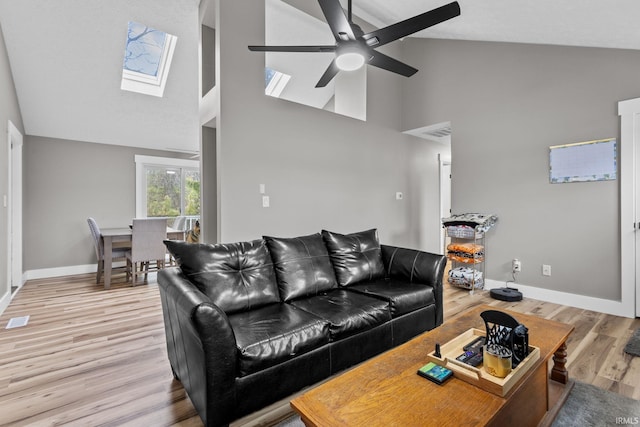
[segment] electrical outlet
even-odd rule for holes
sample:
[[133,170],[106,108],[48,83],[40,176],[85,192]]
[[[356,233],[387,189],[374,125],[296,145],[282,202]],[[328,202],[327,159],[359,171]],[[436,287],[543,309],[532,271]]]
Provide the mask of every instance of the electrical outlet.
[[512,273],[521,272],[522,267],[521,262],[521,261],[517,259],[513,259],[512,264]]
[[270,206],[270,200],[269,196],[264,195],[263,197],[262,195],[262,207],[265,208],[269,208]]
[[551,276],[551,266],[549,265],[542,265],[542,274],[545,276]]

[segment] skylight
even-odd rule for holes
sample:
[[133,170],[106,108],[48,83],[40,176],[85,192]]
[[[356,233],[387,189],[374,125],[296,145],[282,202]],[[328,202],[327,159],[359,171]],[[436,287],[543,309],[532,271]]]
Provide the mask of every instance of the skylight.
[[265,66],[265,94],[271,96],[279,98],[282,92],[291,78],[291,76],[280,72]]
[[131,21],[128,23],[127,38],[124,57],[121,89],[155,96],[162,97],[166,83],[176,43],[177,37],[162,31],[154,29],[139,23]]

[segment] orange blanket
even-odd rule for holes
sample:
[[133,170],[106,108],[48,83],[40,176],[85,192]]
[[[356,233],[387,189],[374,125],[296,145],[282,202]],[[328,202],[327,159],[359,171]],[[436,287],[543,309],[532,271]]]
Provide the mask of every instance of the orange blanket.
[[469,264],[473,264],[483,262],[485,258],[481,255],[471,256],[462,256],[449,253],[448,256],[449,259],[463,263]]
[[452,243],[447,246],[447,250],[450,252],[454,252],[470,254],[482,254],[484,251],[484,246],[482,245],[471,243]]

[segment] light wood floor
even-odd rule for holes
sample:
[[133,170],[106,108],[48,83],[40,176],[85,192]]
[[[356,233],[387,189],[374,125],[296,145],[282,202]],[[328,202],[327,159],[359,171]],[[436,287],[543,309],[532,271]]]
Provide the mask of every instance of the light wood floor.
[[[173,380],[166,353],[162,315],[157,285],[153,283],[131,287],[124,283],[115,283],[108,292],[95,284],[93,274],[55,279],[36,280],[26,283],[0,318],[0,425],[29,425],[44,426],[67,425],[90,426],[198,426],[202,425],[180,383]],[[628,319],[527,299],[518,303],[506,303],[490,299],[487,292],[481,291],[472,296],[468,292],[445,285],[445,321],[473,306],[483,303],[573,324],[577,328],[568,341],[568,367],[571,377],[640,400],[640,359],[624,354],[623,348],[633,331],[640,326],[640,319]],[[268,425],[289,409],[285,401],[274,405],[274,415],[266,411],[260,416],[249,416],[233,425]],[[6,330],[9,318],[30,315],[27,327]]]

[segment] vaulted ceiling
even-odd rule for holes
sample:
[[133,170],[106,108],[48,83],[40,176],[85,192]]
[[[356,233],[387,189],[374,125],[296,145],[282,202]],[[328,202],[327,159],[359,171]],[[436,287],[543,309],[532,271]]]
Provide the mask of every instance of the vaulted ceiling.
[[[0,19],[26,133],[30,135],[160,149],[197,151],[199,126],[198,105],[198,43],[199,37],[198,0],[0,0]],[[163,98],[120,90],[128,21],[135,21],[177,36],[177,44]]]
[[[640,2],[632,0],[482,0],[457,0],[461,8],[461,16],[414,35],[420,37],[559,45],[633,49],[640,49],[640,26],[637,21],[640,16]],[[354,13],[378,27],[391,24],[437,7],[450,1],[424,0],[404,0],[391,2],[383,0],[353,0]]]
[[[198,60],[199,29],[198,10],[200,0],[0,0],[0,23],[6,44],[26,133],[30,135],[161,149],[198,151],[198,114],[199,91]],[[632,0],[460,0],[461,16],[414,35],[422,37],[634,49],[640,50],[640,1]],[[119,90],[128,21],[136,21],[178,36],[177,46],[164,96],[160,98]],[[354,14],[378,27],[386,26],[445,4],[447,0],[353,0]],[[262,2],[250,1],[251,7],[262,7]]]

